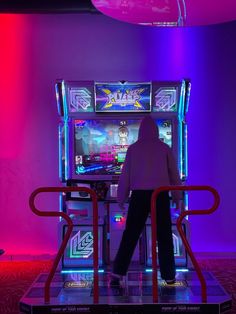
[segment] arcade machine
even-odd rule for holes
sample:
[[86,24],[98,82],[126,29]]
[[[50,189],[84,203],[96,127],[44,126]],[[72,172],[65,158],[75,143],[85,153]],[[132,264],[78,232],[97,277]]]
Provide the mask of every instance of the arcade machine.
[[[20,301],[20,313],[40,314],[59,313],[98,313],[102,314],[153,313],[225,313],[231,309],[231,299],[210,272],[202,272],[207,284],[207,297],[203,296],[199,279],[195,271],[190,268],[185,249],[176,227],[176,211],[172,207],[173,234],[177,271],[177,281],[175,285],[168,285],[158,277],[155,277],[156,268],[152,264],[152,252],[155,252],[155,244],[151,246],[151,224],[149,218],[133,258],[133,264],[121,286],[112,288],[109,283],[110,267],[120,240],[127,213],[121,213],[116,203],[117,184],[128,146],[137,140],[139,125],[144,115],[152,115],[159,128],[160,138],[171,147],[178,162],[181,179],[185,182],[187,175],[187,126],[185,118],[188,107],[190,83],[184,80],[180,82],[142,82],[138,83],[124,82],[69,82],[61,81],[56,84],[58,110],[61,117],[59,128],[60,178],[66,189],[77,187],[77,191],[62,193],[60,197],[60,211],[67,214],[73,221],[73,231],[65,249],[60,268],[53,278],[50,290],[44,290],[49,279],[48,274],[40,274]],[[93,256],[97,255],[93,241],[92,217],[93,210],[88,189],[96,193],[98,201],[98,277],[93,269]],[[63,219],[59,224],[59,243],[64,239],[68,226]],[[180,222],[186,238],[190,237],[187,219]],[[184,193],[184,207],[188,209],[187,193]],[[158,290],[154,291],[153,287],[157,287],[154,278],[159,278]],[[157,301],[157,291],[159,296]]]
[[[190,84],[187,80],[179,82],[142,82],[138,83],[130,82],[69,82],[61,81],[56,84],[58,111],[62,119],[59,127],[60,151],[60,179],[67,186],[83,186],[91,188],[96,192],[99,202],[99,266],[109,265],[114,260],[125,224],[126,212],[121,212],[116,203],[117,184],[128,146],[137,140],[140,122],[144,115],[152,115],[158,125],[161,140],[171,147],[177,160],[182,181],[186,181],[187,173],[187,144],[186,140],[187,126],[185,117],[188,107]],[[73,216],[75,221],[75,227],[62,261],[62,267],[63,271],[92,266],[93,255],[92,250],[93,237],[92,232],[92,214],[91,201],[89,195],[72,193],[65,195],[61,195],[61,210]],[[132,265],[151,266],[151,234],[150,219],[148,219],[145,230],[133,255]],[[175,225],[177,214],[173,208],[172,218],[173,222],[173,239],[177,266],[186,268],[188,264],[187,257]],[[61,222],[59,229],[59,239],[63,238],[66,228],[65,222]],[[186,220],[183,227],[188,234],[188,225]],[[187,194],[184,199],[187,208]],[[86,246],[81,244],[86,242]]]

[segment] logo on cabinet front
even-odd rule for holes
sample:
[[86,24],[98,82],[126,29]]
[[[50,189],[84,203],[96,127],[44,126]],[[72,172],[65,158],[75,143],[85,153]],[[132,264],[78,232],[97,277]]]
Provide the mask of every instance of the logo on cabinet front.
[[70,242],[70,257],[73,258],[84,258],[86,259],[90,257],[93,253],[93,236],[91,231],[83,231],[79,230],[71,239]]

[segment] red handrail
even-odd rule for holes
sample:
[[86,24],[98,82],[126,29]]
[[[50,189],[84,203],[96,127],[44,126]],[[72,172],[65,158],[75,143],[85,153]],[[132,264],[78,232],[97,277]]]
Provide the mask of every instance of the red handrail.
[[67,221],[68,225],[68,229],[57,254],[45,283],[44,298],[45,303],[50,303],[50,286],[61,258],[64,253],[66,246],[72,232],[73,228],[73,223],[71,219],[67,214],[63,212],[47,211],[41,211],[36,208],[34,202],[36,197],[39,193],[50,192],[65,192],[63,193],[72,192],[78,192],[82,191],[90,194],[92,199],[93,209],[93,250],[94,248],[93,257],[94,279],[94,303],[98,303],[99,299],[98,282],[98,211],[97,198],[96,193],[92,190],[88,188],[84,187],[41,187],[32,192],[29,199],[29,204],[31,209],[35,214],[39,216],[56,217],[62,217]]
[[209,186],[165,186],[155,189],[152,195],[151,204],[151,218],[152,240],[152,265],[153,273],[152,271],[153,287],[153,302],[158,302],[158,293],[157,270],[157,262],[156,243],[157,239],[156,230],[156,199],[160,192],[177,190],[182,191],[192,191],[197,190],[208,191],[212,193],[214,197],[214,202],[213,206],[209,209],[205,210],[190,210],[182,212],[181,213],[177,221],[177,228],[180,235],[183,243],[188,253],[199,278],[201,285],[201,290],[202,302],[205,303],[207,302],[207,298],[206,283],[203,275],[195,257],[188,242],[182,229],[182,221],[185,217],[189,215],[210,214],[214,212],[218,207],[220,202],[220,198],[218,192],[213,188]]

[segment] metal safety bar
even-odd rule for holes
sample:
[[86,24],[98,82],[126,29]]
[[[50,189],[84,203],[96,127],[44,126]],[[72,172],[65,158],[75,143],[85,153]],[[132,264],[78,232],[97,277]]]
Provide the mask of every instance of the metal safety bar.
[[158,302],[158,290],[157,267],[157,260],[156,243],[157,239],[156,230],[156,199],[160,192],[167,191],[208,191],[212,193],[214,197],[214,202],[213,206],[209,209],[205,210],[191,210],[183,211],[178,218],[177,223],[177,228],[180,235],[183,243],[189,255],[193,265],[196,271],[201,284],[201,290],[202,302],[205,303],[207,302],[207,292],[205,279],[200,268],[198,263],[194,255],[183,231],[182,226],[182,222],[185,217],[191,215],[211,214],[218,208],[220,201],[220,197],[217,191],[213,188],[209,186],[164,186],[154,190],[151,200],[151,218],[152,240],[152,274],[153,286],[152,290],[153,294],[153,302],[156,303]]
[[73,223],[71,219],[67,214],[63,212],[49,211],[42,211],[38,210],[35,206],[35,199],[38,194],[46,192],[60,192],[64,193],[73,192],[84,192],[89,193],[92,199],[93,209],[93,262],[94,274],[93,272],[94,280],[94,293],[93,300],[94,298],[94,303],[98,303],[99,299],[98,280],[98,209],[97,198],[96,193],[92,190],[88,188],[84,187],[42,187],[35,190],[30,196],[29,200],[29,204],[31,209],[35,214],[39,216],[56,217],[62,217],[67,221],[68,225],[68,229],[56,256],[46,281],[44,291],[44,299],[45,303],[50,303],[50,286],[61,258],[62,258],[67,244],[72,232],[73,228]]

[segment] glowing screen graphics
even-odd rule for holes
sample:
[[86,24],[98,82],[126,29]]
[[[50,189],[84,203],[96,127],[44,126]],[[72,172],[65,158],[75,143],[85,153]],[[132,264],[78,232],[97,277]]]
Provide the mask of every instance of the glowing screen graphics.
[[83,87],[72,87],[70,88],[69,89],[69,112],[73,113],[78,112],[93,112],[94,110],[92,104],[92,94],[87,88]]
[[[138,133],[141,120],[97,120],[74,120],[74,137],[75,135],[74,144],[75,142],[74,153],[75,171],[77,175],[118,175],[121,173],[122,165],[124,161],[128,147],[138,139]],[[155,121],[159,128],[159,136],[161,140],[171,147],[172,145],[172,125],[171,120],[161,119]]]
[[132,83],[115,83],[111,84],[105,83],[95,83],[95,111],[98,112],[151,112],[151,83]]
[[155,101],[154,99],[153,110],[155,112],[177,112],[177,87],[161,87],[154,93]]

